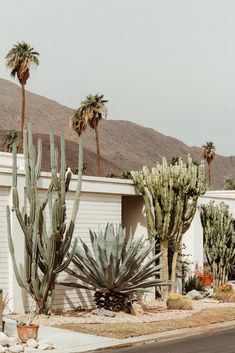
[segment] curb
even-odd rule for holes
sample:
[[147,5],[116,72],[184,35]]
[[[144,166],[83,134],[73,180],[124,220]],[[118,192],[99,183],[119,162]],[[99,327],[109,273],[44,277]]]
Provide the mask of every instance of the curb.
[[[231,320],[233,321],[229,321],[212,324],[202,326],[186,328],[169,331],[153,334],[124,339],[121,339],[119,343],[108,346],[101,348],[90,350],[85,351],[88,352],[97,352],[112,349],[118,349],[130,347],[137,345],[143,345],[149,343],[159,342],[171,340],[175,339],[179,339],[190,336],[198,335],[204,333],[211,332],[219,330],[224,330],[232,328],[235,328],[235,320]],[[73,353],[78,353],[79,351],[73,350]]]

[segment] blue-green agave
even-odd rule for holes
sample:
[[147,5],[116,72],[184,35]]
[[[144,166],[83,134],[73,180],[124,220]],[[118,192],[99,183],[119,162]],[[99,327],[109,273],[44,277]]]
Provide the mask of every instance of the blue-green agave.
[[83,282],[81,283],[61,283],[63,285],[91,290],[95,292],[94,297],[97,307],[103,307],[115,311],[123,310],[128,300],[133,292],[140,291],[146,291],[146,288],[157,286],[169,285],[170,283],[159,279],[159,271],[162,266],[155,263],[161,254],[152,256],[152,252],[155,246],[155,242],[145,245],[143,237],[136,238],[129,236],[121,226],[115,230],[113,224],[107,224],[105,231],[94,232],[90,230],[90,238],[93,251],[90,250],[86,243],[80,238],[82,247],[77,247],[72,262],[79,271],[78,272],[68,267],[65,271]]

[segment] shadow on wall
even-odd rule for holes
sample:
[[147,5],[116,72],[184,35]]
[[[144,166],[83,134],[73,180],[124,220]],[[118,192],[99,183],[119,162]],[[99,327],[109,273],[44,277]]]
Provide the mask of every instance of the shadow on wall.
[[147,224],[146,216],[145,215],[143,197],[138,195],[124,195],[126,196],[122,196],[122,224],[125,229],[126,227],[127,234],[130,234],[131,230],[134,235],[135,236],[139,236],[144,235],[147,239],[148,237]]
[[[63,308],[63,310],[76,310],[81,308],[86,309],[94,308],[95,304],[93,298],[93,291],[83,289],[61,286],[63,285],[56,285],[55,298],[53,304],[53,308],[54,310]],[[58,281],[63,282],[77,282],[76,278],[70,275],[63,272],[59,277]],[[78,271],[77,267],[74,271]],[[71,264],[71,269],[73,266]]]

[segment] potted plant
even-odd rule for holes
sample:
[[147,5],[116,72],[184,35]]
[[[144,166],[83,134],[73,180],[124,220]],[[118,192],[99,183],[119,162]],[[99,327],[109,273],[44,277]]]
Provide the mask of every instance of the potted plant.
[[34,324],[32,323],[37,313],[38,312],[34,312],[31,310],[26,320],[20,318],[17,322],[17,328],[18,336],[23,343],[26,343],[28,339],[34,339],[36,340],[38,336],[38,332],[39,326],[38,324]]

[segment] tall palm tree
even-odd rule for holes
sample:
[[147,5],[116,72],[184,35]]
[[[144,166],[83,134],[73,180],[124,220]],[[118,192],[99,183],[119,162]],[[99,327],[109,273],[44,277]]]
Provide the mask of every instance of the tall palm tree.
[[3,143],[4,151],[7,152],[12,152],[13,145],[15,142],[17,151],[17,153],[19,149],[21,144],[21,140],[18,132],[13,130],[14,131],[8,131],[10,132],[6,133]]
[[208,167],[208,182],[210,187],[211,185],[211,163],[213,160],[215,156],[215,147],[213,142],[209,141],[210,142],[206,142],[206,144],[202,146],[202,149],[203,157],[207,163]]
[[7,54],[5,58],[6,60],[6,66],[11,70],[11,74],[14,78],[16,75],[21,85],[22,99],[21,123],[21,127],[22,139],[23,141],[23,132],[25,120],[25,86],[30,75],[30,68],[32,64],[39,65],[39,58],[38,60],[39,53],[32,47],[28,44],[23,41],[22,42],[18,42],[13,47]]
[[81,102],[81,105],[75,113],[71,120],[71,125],[74,131],[80,136],[86,129],[88,125],[95,131],[96,141],[96,151],[97,149],[96,158],[96,175],[100,177],[100,148],[99,143],[98,126],[100,119],[107,119],[107,108],[105,103],[109,102],[103,98],[105,96],[96,94],[97,95],[88,95],[85,100]]

